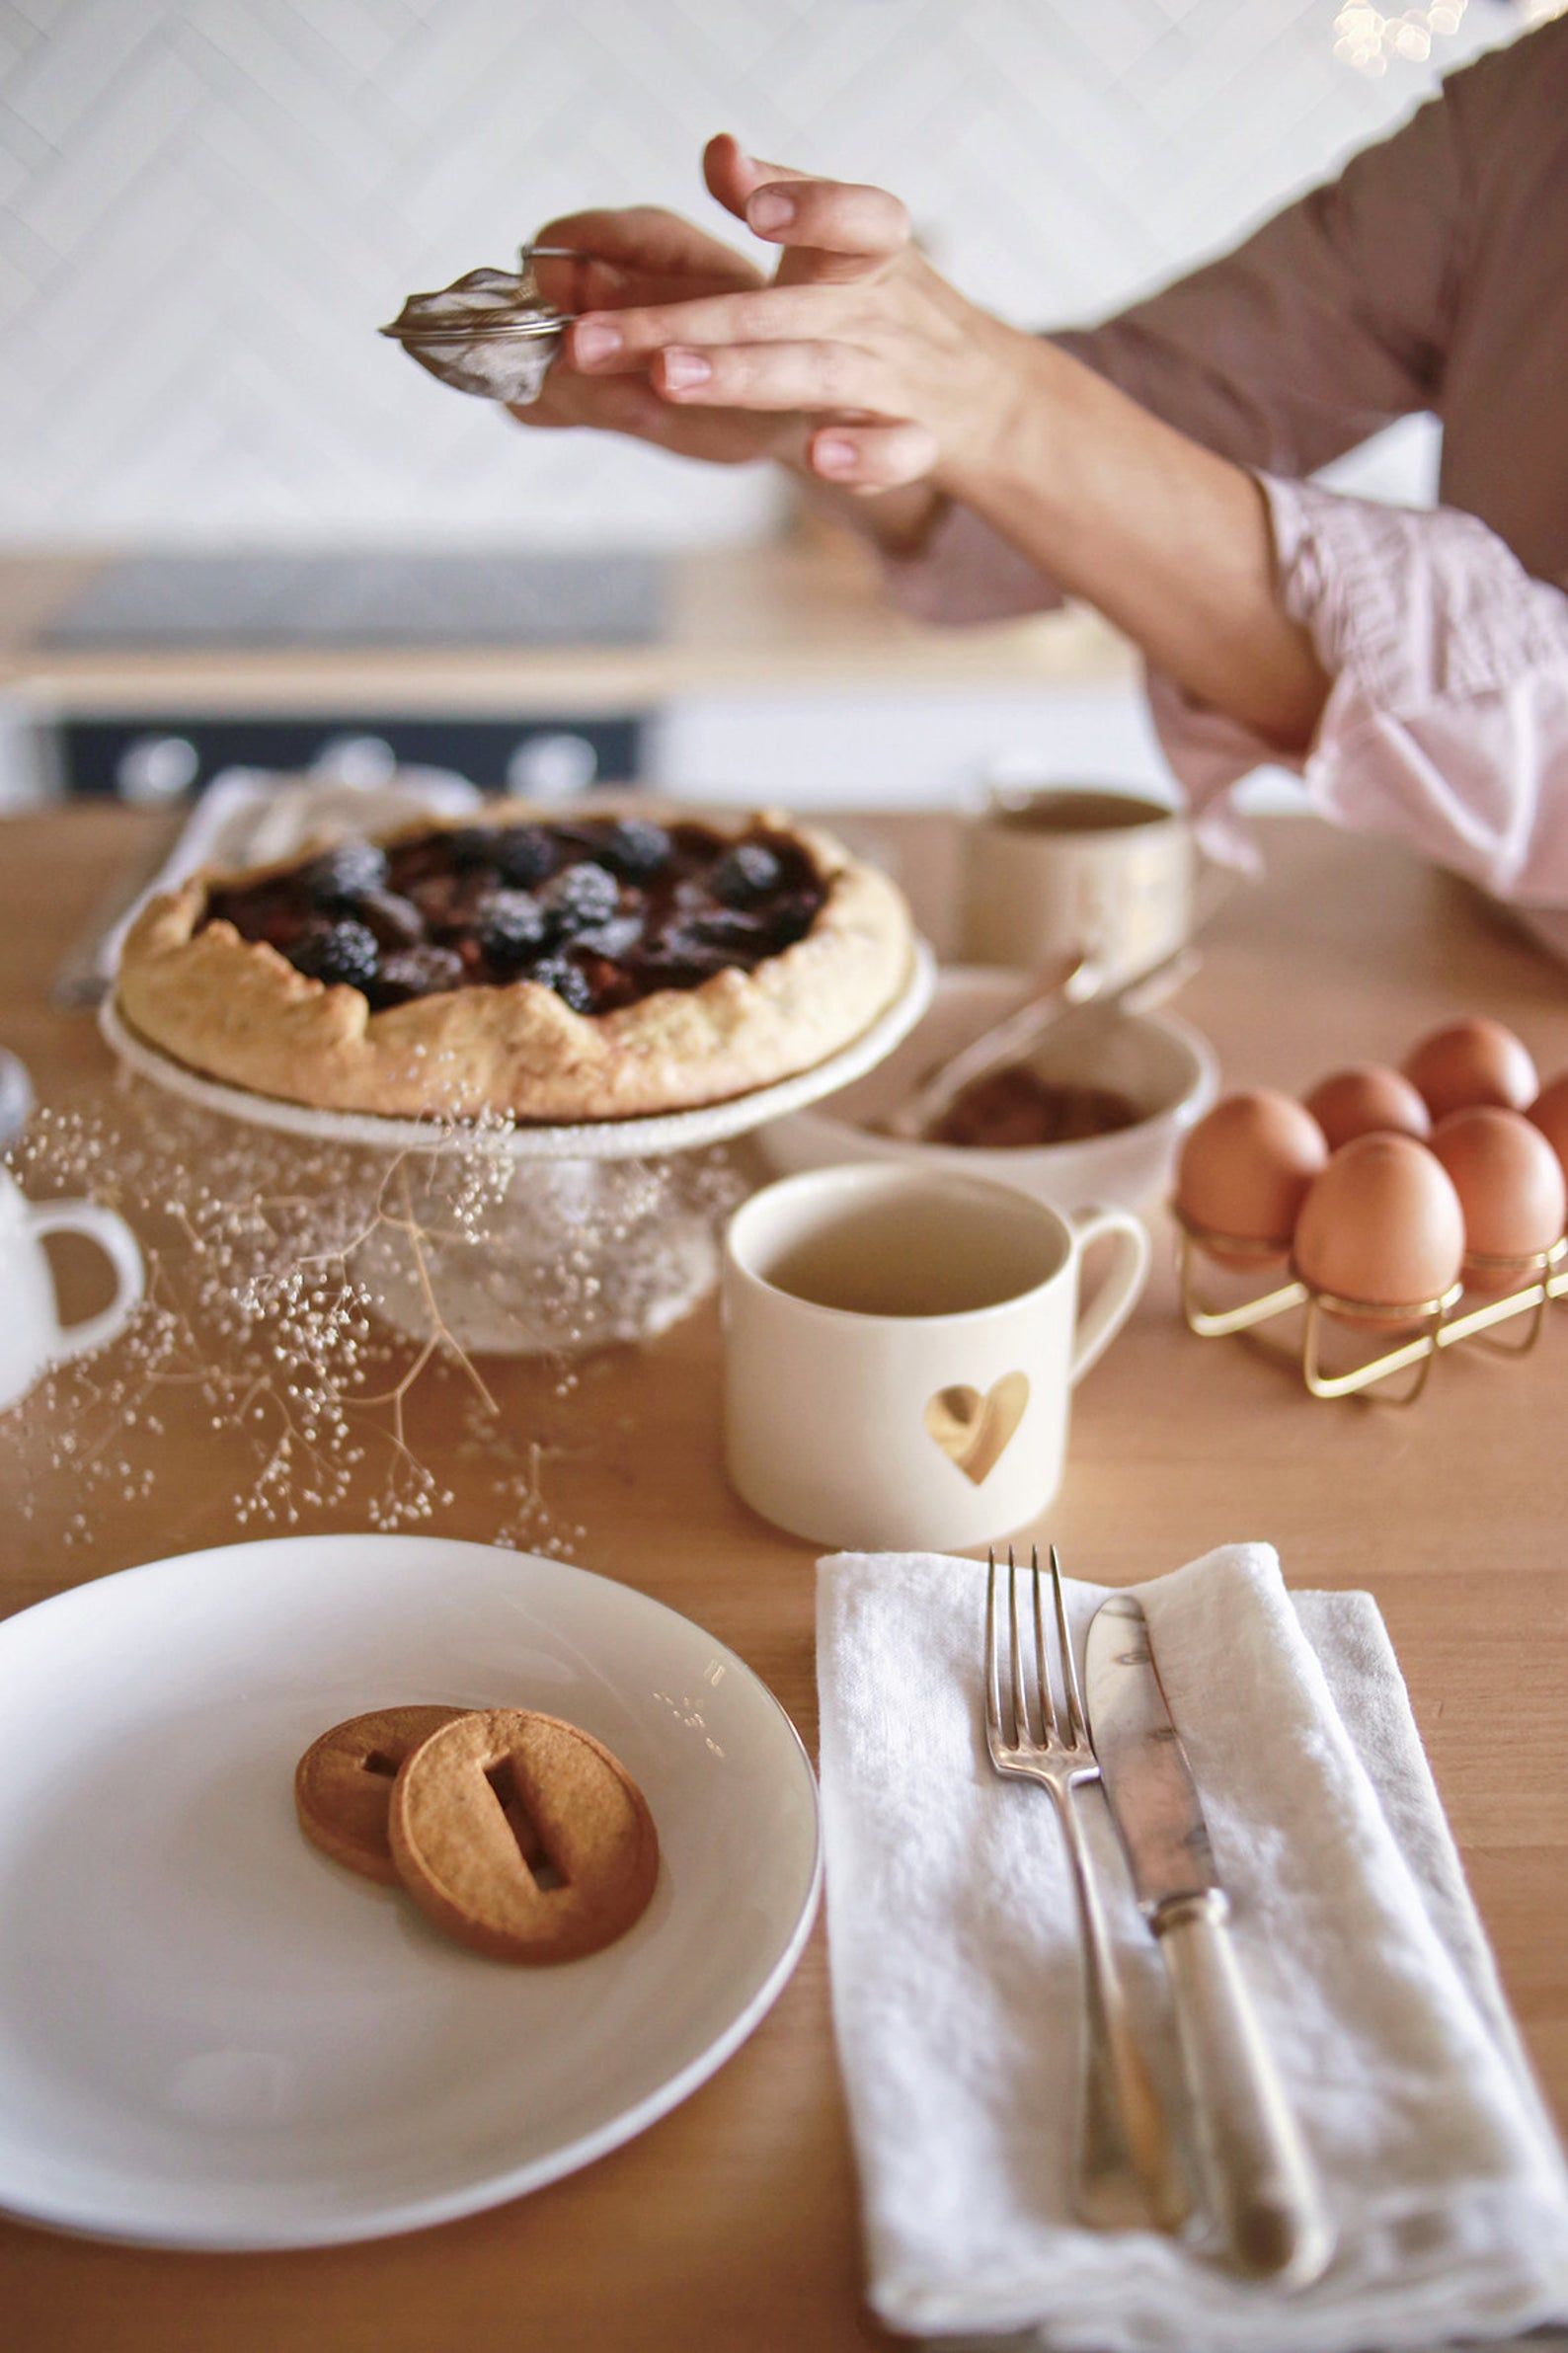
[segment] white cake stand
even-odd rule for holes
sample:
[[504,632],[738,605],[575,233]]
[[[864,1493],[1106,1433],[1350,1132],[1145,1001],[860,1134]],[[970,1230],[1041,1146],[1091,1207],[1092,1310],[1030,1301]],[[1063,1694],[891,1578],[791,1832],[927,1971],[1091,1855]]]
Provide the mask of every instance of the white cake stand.
[[[102,1032],[122,1066],[212,1116],[394,1159],[411,1154],[416,1213],[428,1230],[420,1267],[384,1232],[365,1244],[353,1267],[385,1320],[415,1338],[430,1332],[429,1281],[449,1334],[471,1355],[563,1353],[655,1336],[688,1312],[716,1282],[721,1189],[683,1156],[743,1136],[864,1075],[896,1048],[925,1012],[934,989],[935,960],[919,942],[902,994],[857,1039],[806,1072],[717,1104],[658,1117],[569,1125],[484,1126],[315,1110],[220,1083],[183,1065],[139,1037],[108,998],[99,1011]],[[501,1180],[478,1247],[471,1233],[445,1234],[440,1206],[454,1158],[492,1164]]]

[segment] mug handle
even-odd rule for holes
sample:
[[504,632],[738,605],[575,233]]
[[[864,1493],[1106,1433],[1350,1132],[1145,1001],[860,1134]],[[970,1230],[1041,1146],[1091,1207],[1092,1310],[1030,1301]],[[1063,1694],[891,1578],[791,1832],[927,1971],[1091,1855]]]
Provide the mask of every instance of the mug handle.
[[128,1225],[116,1212],[92,1202],[43,1203],[28,1210],[27,1224],[34,1233],[76,1232],[93,1239],[109,1258],[117,1276],[117,1295],[103,1311],[68,1326],[56,1324],[57,1338],[49,1353],[59,1363],[105,1345],[121,1330],[143,1298],[145,1287],[144,1261],[138,1244]]
[[1130,1212],[1117,1209],[1088,1209],[1070,1214],[1068,1220],[1081,1250],[1104,1236],[1116,1236],[1117,1247],[1114,1263],[1078,1325],[1069,1374],[1070,1386],[1097,1361],[1128,1318],[1143,1289],[1151,1263],[1151,1243],[1143,1222]]

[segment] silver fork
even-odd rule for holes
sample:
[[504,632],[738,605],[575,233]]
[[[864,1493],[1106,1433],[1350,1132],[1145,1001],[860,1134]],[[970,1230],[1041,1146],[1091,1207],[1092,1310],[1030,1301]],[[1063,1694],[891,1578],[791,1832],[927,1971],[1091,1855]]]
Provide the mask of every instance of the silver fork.
[[1074,1796],[1076,1788],[1100,1779],[1100,1768],[1090,1744],[1064,1605],[1058,1553],[1053,1544],[1050,1558],[1065,1713],[1064,1728],[1054,1696],[1043,1613],[1038,1546],[1031,1549],[1034,1673],[1033,1714],[1018,1604],[1018,1579],[1011,1545],[1007,1552],[1008,1675],[1004,1699],[995,1555],[989,1551],[985,1636],[986,1740],[991,1763],[998,1775],[1035,1781],[1050,1790],[1064,1837],[1082,1930],[1083,1988],[1079,2125],[1073,2195],[1078,2219],[1094,2228],[1181,2228],[1188,2206],[1175,2149],[1159,2099],[1132,2032],[1126,2000]]

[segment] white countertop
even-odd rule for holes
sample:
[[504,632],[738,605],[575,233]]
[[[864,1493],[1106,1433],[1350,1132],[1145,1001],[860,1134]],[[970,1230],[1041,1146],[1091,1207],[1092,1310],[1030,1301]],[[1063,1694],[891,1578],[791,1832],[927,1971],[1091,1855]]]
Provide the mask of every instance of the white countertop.
[[1128,646],[1092,614],[1078,610],[983,628],[937,630],[891,610],[878,595],[874,564],[866,551],[839,537],[808,532],[783,543],[680,553],[669,558],[666,629],[656,643],[619,647],[481,648],[63,650],[38,643],[50,622],[116,550],[15,550],[0,556],[0,694],[39,714],[151,711],[440,711],[459,714],[632,711],[707,693],[982,688],[1012,691],[1060,684],[1126,684],[1135,669]]

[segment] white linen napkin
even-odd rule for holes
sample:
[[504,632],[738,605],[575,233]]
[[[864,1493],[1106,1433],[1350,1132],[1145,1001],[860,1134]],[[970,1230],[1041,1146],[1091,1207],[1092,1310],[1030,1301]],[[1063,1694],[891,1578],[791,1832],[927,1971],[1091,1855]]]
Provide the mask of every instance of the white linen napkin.
[[[1138,1587],[1163,1684],[1195,1769],[1232,1910],[1237,1953],[1324,2184],[1339,2236],[1323,2281],[1294,2297],[1235,2278],[1194,2246],[1147,2234],[1101,2235],[1072,2223],[1067,2196],[1076,2083],[1077,1931],[1059,1831],[1047,1793],[996,1779],[985,1756],[981,1711],[982,1564],[935,1555],[836,1555],[818,1568],[819,1669],[830,1968],[836,2034],[860,2167],[872,2308],[896,2329],[967,2337],[1028,2331],[1040,2347],[1130,2353],[1345,2353],[1510,2335],[1568,2314],[1568,2175],[1507,2011],[1375,1604],[1368,1594],[1288,1594],[1270,1548],[1238,1544]],[[1136,2003],[1164,2070],[1173,2044],[1161,1964],[1134,1904],[1102,1798],[1081,1792]],[[1068,1602],[1078,1640],[1106,1589],[1073,1583]]]

